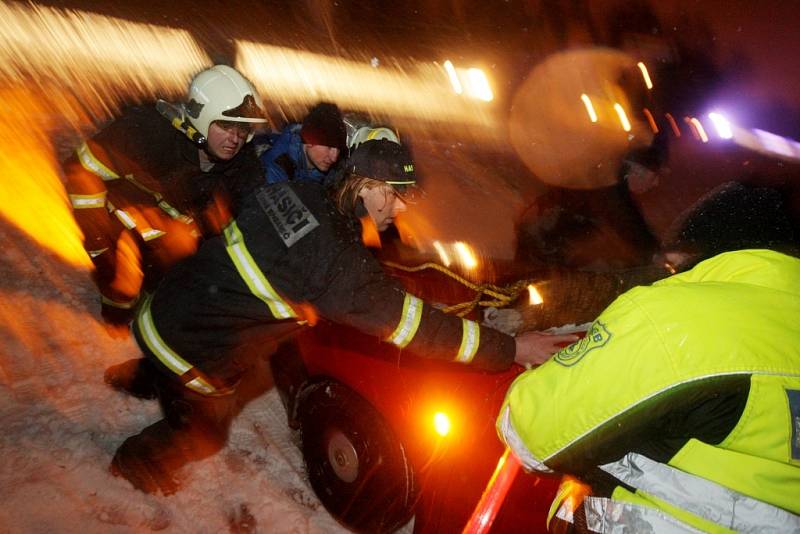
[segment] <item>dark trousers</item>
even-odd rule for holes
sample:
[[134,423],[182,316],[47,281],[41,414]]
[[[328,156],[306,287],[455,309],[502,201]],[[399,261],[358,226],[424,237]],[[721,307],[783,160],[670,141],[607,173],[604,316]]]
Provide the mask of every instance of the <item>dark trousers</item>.
[[117,450],[112,461],[112,472],[125,477],[138,489],[150,493],[161,491],[164,495],[173,493],[179,488],[173,474],[187,463],[203,459],[216,453],[225,445],[232,420],[240,408],[237,391],[224,396],[202,396],[185,387],[176,379],[157,373],[154,379],[164,418],[150,425],[137,434],[127,438]]

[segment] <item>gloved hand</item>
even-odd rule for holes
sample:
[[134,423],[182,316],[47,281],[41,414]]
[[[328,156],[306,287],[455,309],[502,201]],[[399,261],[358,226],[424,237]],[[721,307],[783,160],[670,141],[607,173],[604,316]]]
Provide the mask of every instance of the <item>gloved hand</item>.
[[484,315],[482,324],[512,336],[523,326],[523,319],[522,315],[518,310],[511,308],[498,309],[493,307],[489,307],[484,310]]

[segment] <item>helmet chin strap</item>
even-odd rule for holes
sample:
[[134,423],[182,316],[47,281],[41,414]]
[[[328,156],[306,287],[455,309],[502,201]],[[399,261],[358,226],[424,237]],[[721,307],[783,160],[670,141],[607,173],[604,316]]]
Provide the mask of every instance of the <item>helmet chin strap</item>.
[[172,124],[172,126],[183,133],[193,142],[199,145],[205,145],[207,140],[205,136],[193,127],[191,123],[186,119],[182,108],[159,98],[156,103],[156,108],[158,112]]

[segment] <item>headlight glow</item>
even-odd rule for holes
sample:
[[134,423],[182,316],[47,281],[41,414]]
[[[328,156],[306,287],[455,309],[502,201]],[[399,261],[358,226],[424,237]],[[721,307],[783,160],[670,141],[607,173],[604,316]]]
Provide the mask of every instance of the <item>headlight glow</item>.
[[443,437],[449,434],[451,428],[451,424],[450,419],[446,413],[442,412],[437,412],[434,416],[433,421],[435,430],[439,435]]

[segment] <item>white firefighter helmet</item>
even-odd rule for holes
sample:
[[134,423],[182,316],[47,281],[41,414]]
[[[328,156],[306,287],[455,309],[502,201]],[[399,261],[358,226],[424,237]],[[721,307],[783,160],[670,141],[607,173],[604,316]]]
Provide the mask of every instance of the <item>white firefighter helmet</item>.
[[354,131],[348,140],[348,145],[351,151],[355,149],[359,145],[364,142],[370,140],[380,140],[384,139],[395,143],[400,144],[399,138],[394,131],[387,127],[377,127],[363,126]]
[[[236,70],[226,65],[216,65],[197,74],[190,83],[187,100],[183,107],[187,118],[194,128],[206,138],[211,123],[218,120],[251,123],[266,123],[262,107],[262,101],[251,82]],[[246,141],[252,140],[252,132]]]

